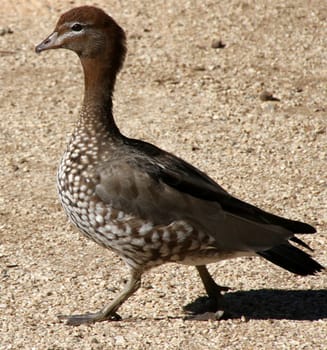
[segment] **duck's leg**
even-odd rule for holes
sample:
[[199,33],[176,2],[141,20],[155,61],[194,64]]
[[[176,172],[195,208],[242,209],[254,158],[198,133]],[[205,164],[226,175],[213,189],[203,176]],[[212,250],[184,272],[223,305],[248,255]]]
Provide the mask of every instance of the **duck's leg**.
[[198,298],[195,302],[191,303],[184,307],[184,310],[194,315],[189,319],[197,319],[202,320],[209,319],[220,319],[224,314],[224,303],[223,296],[220,292],[229,290],[229,288],[227,287],[217,285],[211,276],[205,265],[200,265],[196,267],[204,286],[207,293],[208,297],[202,297]]
[[221,294],[222,291],[227,291],[231,288],[224,286],[219,286],[214,280],[211,276],[206,266],[207,265],[197,265],[196,268],[199,274],[204,286],[207,293],[210,298],[217,299],[217,298],[221,299],[222,295]]
[[108,320],[120,320],[121,318],[116,312],[121,305],[135,292],[138,290],[141,284],[141,272],[132,269],[130,277],[124,289],[110,304],[106,306],[98,312],[94,313],[90,313],[79,315],[58,315],[59,319],[66,320],[66,324],[76,326],[83,324],[88,324]]

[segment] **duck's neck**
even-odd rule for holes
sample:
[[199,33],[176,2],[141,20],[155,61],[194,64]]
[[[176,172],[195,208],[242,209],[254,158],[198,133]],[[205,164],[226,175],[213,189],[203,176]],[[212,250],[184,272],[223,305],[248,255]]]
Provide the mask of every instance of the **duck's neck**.
[[106,129],[106,131],[113,135],[119,134],[119,130],[114,120],[112,110],[112,98],[117,72],[113,70],[108,62],[89,58],[82,58],[81,61],[83,67],[85,84],[84,98],[80,122],[88,127]]

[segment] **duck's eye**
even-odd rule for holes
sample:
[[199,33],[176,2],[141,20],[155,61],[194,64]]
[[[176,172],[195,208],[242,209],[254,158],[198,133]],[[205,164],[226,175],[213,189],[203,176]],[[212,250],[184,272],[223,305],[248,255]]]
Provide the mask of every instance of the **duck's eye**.
[[71,28],[72,30],[77,32],[82,30],[83,28],[83,26],[81,24],[77,23],[76,23],[72,25]]

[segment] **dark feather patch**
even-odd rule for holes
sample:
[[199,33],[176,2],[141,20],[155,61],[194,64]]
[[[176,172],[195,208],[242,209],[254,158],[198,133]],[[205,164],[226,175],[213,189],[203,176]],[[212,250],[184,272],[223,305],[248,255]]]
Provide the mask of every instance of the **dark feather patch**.
[[[227,212],[259,223],[277,225],[281,226],[293,233],[316,233],[315,228],[308,224],[298,221],[290,220],[267,212],[234,197],[229,194],[213,180],[207,175],[183,160],[152,145],[142,141],[131,139],[125,139],[125,142],[145,155],[155,160],[157,162],[147,162],[147,159],[141,158],[137,165],[147,172],[151,177],[157,181],[159,180],[179,191],[204,200],[216,202]],[[159,163],[163,165],[163,167],[159,167]]]
[[265,251],[257,252],[257,254],[261,256],[275,264],[293,273],[305,276],[308,275],[312,275],[324,269],[324,267],[314,260],[312,259],[310,255],[295,247],[289,244],[282,244]]

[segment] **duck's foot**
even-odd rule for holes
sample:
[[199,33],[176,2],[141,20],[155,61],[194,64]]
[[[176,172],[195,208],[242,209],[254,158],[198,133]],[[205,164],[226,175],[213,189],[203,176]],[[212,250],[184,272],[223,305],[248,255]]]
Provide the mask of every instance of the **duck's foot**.
[[185,320],[205,321],[211,320],[218,321],[216,320],[226,319],[225,314],[223,310],[220,310],[216,312],[206,312],[201,314],[189,315],[185,317]]
[[117,313],[113,313],[112,315],[106,315],[102,312],[101,311],[94,313],[90,313],[78,315],[58,315],[59,320],[65,320],[67,325],[78,326],[84,324],[91,324],[96,322],[107,321],[118,321],[122,319]]
[[130,296],[140,287],[141,281],[141,272],[137,270],[132,269],[130,277],[123,291],[121,291],[111,303],[98,312],[94,313],[90,313],[79,315],[60,315],[58,316],[60,320],[66,320],[66,324],[69,325],[76,326],[84,324],[91,324],[96,322],[109,321],[117,321],[122,319],[116,312],[123,303]]
[[203,296],[198,298],[194,301],[183,307],[184,311],[188,314],[186,317],[187,320],[198,320],[202,321],[209,320],[218,320],[228,318],[227,314],[225,311],[225,305],[223,295],[217,292],[215,296]]

